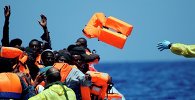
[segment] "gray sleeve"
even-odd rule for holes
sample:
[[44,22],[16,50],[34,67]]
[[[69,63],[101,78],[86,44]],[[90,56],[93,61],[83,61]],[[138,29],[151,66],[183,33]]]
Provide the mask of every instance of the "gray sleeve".
[[84,74],[78,69],[77,68],[73,68],[67,77],[66,80],[67,86],[69,84],[70,85],[74,85],[72,84],[76,85],[80,85],[79,84],[83,86],[91,86],[92,82],[91,84],[91,80],[88,80],[86,79]]

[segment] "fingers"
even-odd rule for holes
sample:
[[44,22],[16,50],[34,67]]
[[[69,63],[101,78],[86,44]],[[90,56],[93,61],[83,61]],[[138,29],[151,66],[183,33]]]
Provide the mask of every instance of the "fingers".
[[41,19],[43,19],[47,20],[46,16],[42,14],[40,15],[41,17]]
[[38,22],[41,26],[41,23],[38,19]]

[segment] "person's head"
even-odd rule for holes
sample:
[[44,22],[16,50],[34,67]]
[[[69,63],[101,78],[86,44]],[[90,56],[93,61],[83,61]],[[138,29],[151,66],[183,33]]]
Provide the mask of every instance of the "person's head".
[[53,66],[55,60],[55,56],[52,50],[46,49],[48,50],[44,50],[41,54],[41,61],[43,62],[44,66]]
[[29,43],[29,48],[32,49],[33,52],[36,53],[40,52],[41,48],[41,42],[40,41],[36,39],[32,39]]
[[85,38],[81,37],[82,38],[78,38],[76,42],[76,45],[82,46],[86,48],[87,48],[87,40]]
[[13,39],[11,40],[9,45],[11,46],[9,47],[13,47],[20,48],[22,43],[22,40],[18,38]]
[[60,63],[66,63],[70,64],[71,62],[71,54],[66,50],[59,50],[58,52],[58,56],[56,57],[56,61]]
[[61,80],[60,71],[57,69],[53,67],[51,67],[51,68],[47,70],[45,75],[46,77],[46,82],[47,84],[50,83],[54,82],[59,81]]

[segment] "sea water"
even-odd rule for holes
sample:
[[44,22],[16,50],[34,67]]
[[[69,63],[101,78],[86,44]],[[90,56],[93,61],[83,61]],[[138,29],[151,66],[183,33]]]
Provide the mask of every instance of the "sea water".
[[117,89],[120,92],[125,96],[126,100],[195,100],[195,60],[193,61],[176,61],[172,62],[168,61],[156,62],[132,62],[110,63],[100,63],[96,65],[95,66],[95,67],[98,71],[103,72],[109,73],[109,74],[112,78],[114,83],[116,83],[114,85]]

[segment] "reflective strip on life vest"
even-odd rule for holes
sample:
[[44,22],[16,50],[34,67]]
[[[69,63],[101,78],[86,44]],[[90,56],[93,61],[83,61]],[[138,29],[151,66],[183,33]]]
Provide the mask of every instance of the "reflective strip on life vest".
[[101,89],[101,87],[98,87],[93,85],[91,88],[91,93],[95,95],[100,95]]
[[[20,98],[20,94],[22,93],[22,88],[20,80],[18,76],[14,73],[0,73],[0,81],[1,79],[0,84],[0,94],[1,92],[0,96],[1,96],[0,98],[4,98],[3,96],[12,98]],[[15,96],[17,97],[14,97]]]

